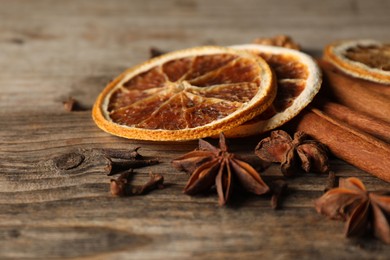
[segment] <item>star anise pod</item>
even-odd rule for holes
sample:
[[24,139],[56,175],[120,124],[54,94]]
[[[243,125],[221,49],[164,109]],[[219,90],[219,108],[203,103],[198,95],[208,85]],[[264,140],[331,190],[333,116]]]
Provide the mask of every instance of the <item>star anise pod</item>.
[[390,245],[390,197],[383,194],[368,192],[362,182],[357,178],[351,177],[353,178],[340,179],[340,183],[339,188],[331,189],[316,201],[315,205],[318,212],[327,216],[332,219],[341,220],[346,221],[345,232],[346,236],[349,237],[360,236],[370,232],[376,237]]
[[260,141],[255,150],[255,154],[261,159],[268,162],[276,162],[281,163],[281,167],[282,173],[286,176],[291,176],[295,174],[299,167],[308,172],[316,172],[325,173],[329,171],[329,166],[326,146],[321,143],[314,140],[309,140],[308,135],[300,131],[296,132],[293,139],[291,138],[289,134],[282,130],[271,131],[270,136]]
[[239,183],[246,191],[259,195],[269,192],[269,188],[264,182],[257,171],[249,164],[240,159],[232,153],[229,153],[224,135],[221,132],[219,142],[219,148],[216,147],[204,140],[199,139],[199,149],[188,153],[172,161],[173,166],[177,168],[192,173],[190,178],[184,189],[184,193],[191,195],[207,192],[215,185],[219,198],[219,204],[224,205],[228,202],[231,194],[233,185]]

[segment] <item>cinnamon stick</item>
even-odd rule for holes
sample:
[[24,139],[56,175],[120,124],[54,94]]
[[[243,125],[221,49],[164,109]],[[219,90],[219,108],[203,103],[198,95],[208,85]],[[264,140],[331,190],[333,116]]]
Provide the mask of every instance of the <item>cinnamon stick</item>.
[[331,117],[327,115],[315,108],[309,108],[302,113],[297,123],[297,130],[303,131],[319,141],[325,144],[335,156],[385,181],[390,182],[390,144],[382,141],[362,131],[353,128],[347,124]]
[[330,64],[324,61],[318,61],[324,73],[325,82],[324,86],[335,101],[352,109],[353,110],[358,111],[367,115],[381,120],[390,123],[390,86],[383,85],[349,77],[340,73]]
[[390,142],[390,123],[385,121],[368,116],[357,111],[351,109],[343,105],[328,101],[325,101],[320,104],[316,106],[322,111],[336,119],[344,122],[350,125],[355,128],[359,129],[384,141]]

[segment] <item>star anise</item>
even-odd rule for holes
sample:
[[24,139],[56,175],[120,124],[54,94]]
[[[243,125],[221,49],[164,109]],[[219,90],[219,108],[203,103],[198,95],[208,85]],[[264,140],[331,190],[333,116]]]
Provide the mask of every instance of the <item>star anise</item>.
[[224,135],[221,132],[219,142],[219,148],[216,147],[204,140],[199,139],[199,149],[190,152],[172,161],[173,166],[179,169],[192,173],[190,178],[184,189],[185,194],[194,195],[207,192],[215,185],[219,198],[219,204],[224,205],[228,202],[231,194],[233,185],[239,183],[246,191],[259,195],[269,192],[269,188],[264,182],[257,171],[249,164],[228,151]]
[[360,236],[370,232],[376,237],[390,245],[390,197],[383,194],[368,192],[362,182],[357,178],[351,177],[353,178],[340,179],[340,183],[339,188],[331,189],[316,201],[315,205],[318,212],[327,216],[332,219],[341,220],[346,221],[345,231],[346,237]]
[[281,163],[281,167],[282,173],[286,176],[291,176],[295,174],[300,166],[305,172],[316,172],[325,173],[329,171],[329,166],[327,152],[327,148],[321,143],[314,140],[309,140],[307,135],[301,131],[295,132],[293,140],[289,134],[282,130],[271,131],[270,136],[260,141],[255,150],[255,154],[261,159],[268,162],[276,162]]

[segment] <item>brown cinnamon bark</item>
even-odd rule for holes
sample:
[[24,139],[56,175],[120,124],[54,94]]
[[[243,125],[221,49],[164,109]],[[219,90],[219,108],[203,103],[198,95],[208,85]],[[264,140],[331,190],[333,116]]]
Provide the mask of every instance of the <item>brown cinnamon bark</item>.
[[303,131],[319,141],[325,144],[335,156],[385,181],[390,182],[390,145],[359,130],[357,130],[346,124],[325,114],[316,108],[309,108],[302,113],[297,123],[297,130]]
[[319,61],[319,63],[324,72],[325,82],[324,86],[335,101],[352,109],[381,120],[390,123],[390,86],[378,84],[350,77],[342,74],[333,68],[335,67],[324,61]]
[[321,111],[322,111],[334,118],[339,120],[352,126],[376,137],[386,142],[390,142],[390,123],[384,121],[379,119],[374,118],[358,112],[340,104],[335,103],[333,102],[325,101],[318,105]]

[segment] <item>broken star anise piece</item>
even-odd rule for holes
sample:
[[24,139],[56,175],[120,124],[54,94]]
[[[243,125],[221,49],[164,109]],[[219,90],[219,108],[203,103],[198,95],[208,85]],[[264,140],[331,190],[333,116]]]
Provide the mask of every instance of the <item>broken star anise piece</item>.
[[264,182],[257,171],[249,164],[238,158],[233,153],[229,153],[224,135],[221,132],[219,142],[219,148],[216,147],[201,139],[199,141],[199,149],[188,153],[172,161],[173,166],[179,169],[192,173],[190,178],[184,190],[185,194],[194,195],[206,192],[210,190],[215,185],[219,198],[219,205],[225,205],[228,201],[232,192],[232,188],[236,182],[249,192],[259,195],[269,192],[269,188]]
[[281,167],[282,173],[286,176],[291,176],[295,174],[299,167],[308,172],[316,172],[325,173],[329,171],[329,166],[327,152],[327,148],[321,143],[314,140],[309,140],[307,135],[304,133],[299,131],[294,134],[294,139],[291,138],[289,134],[282,130],[271,131],[270,136],[260,141],[255,150],[255,154],[261,159],[268,162],[276,162],[281,163]]
[[301,49],[299,45],[289,36],[285,35],[276,35],[276,36],[269,38],[256,38],[253,42],[256,44],[268,45],[273,46],[278,46],[291,49],[300,50]]
[[328,218],[346,221],[345,233],[347,237],[352,237],[361,236],[369,232],[384,242],[390,245],[390,196],[386,196],[382,194],[373,193],[367,191],[363,183],[357,178],[351,177],[353,178],[341,179],[339,188],[335,188],[330,190],[317,200],[315,204],[316,210],[320,213],[329,217]]

